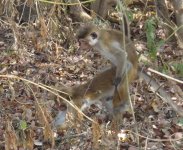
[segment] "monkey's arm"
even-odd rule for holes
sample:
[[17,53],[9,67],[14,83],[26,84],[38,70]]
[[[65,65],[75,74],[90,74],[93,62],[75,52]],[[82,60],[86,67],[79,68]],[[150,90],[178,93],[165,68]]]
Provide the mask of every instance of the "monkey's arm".
[[125,75],[126,72],[128,67],[126,66],[128,65],[127,54],[125,51],[119,48],[117,49],[118,48],[114,49],[112,49],[116,52],[114,53],[115,61],[111,61],[116,67],[116,75],[114,80],[114,84],[116,88],[117,87]]

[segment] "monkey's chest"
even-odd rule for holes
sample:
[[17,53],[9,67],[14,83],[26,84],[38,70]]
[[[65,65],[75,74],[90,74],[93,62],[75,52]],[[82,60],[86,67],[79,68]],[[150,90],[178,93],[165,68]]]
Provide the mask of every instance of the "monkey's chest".
[[100,46],[102,47],[97,50],[101,53],[102,57],[103,56],[109,60],[114,64],[115,64],[116,60],[116,59],[109,49],[105,47]]

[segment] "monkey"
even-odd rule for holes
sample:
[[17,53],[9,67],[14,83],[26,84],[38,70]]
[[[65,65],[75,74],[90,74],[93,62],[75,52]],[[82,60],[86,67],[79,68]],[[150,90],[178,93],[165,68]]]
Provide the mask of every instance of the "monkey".
[[[72,100],[75,105],[82,111],[84,111],[86,107],[91,105],[100,101],[106,109],[108,114],[107,116],[109,117],[108,119],[115,122],[117,118],[117,120],[121,118],[126,112],[131,113],[131,108],[128,100],[128,96],[126,87],[124,83],[120,83],[119,86],[119,90],[118,90],[122,98],[122,99],[119,97],[117,92],[114,92],[115,88],[113,85],[113,81],[115,77],[115,73],[116,69],[115,67],[111,67],[97,74],[90,80],[83,84],[72,86],[74,87],[67,87],[61,84],[58,84],[55,86],[58,92],[59,89],[59,94],[63,97],[68,100]],[[73,119],[77,120],[78,116],[80,119],[84,117],[77,114],[75,110],[71,107],[67,106],[67,111],[72,113],[73,115]],[[129,80],[132,82],[135,78],[134,74],[132,74],[132,70],[128,70]],[[59,126],[63,123],[56,124]]]
[[77,85],[73,87],[67,88],[69,87],[62,87],[60,90],[68,94],[76,105],[80,108],[81,108],[83,102],[92,103],[96,101],[97,101],[103,97],[110,96],[113,94],[114,86],[113,88],[112,84],[115,74],[115,68],[111,68],[94,76],[93,79],[90,80],[85,83],[86,84]]
[[[131,107],[129,105],[129,95],[128,88],[126,84],[127,81],[129,84],[139,77],[143,79],[149,84],[156,90],[160,92],[160,93],[163,97],[168,96],[166,97],[167,99],[163,101],[169,103],[180,116],[183,116],[183,111],[179,108],[171,101],[171,97],[161,88],[157,82],[152,80],[147,74],[141,71],[141,67],[138,66],[138,58],[136,53],[134,44],[129,40],[125,39],[126,41],[126,47],[125,47],[127,55],[127,62],[126,75],[122,74],[121,75],[122,80],[123,81],[118,84],[118,92],[114,92],[115,90],[114,84],[113,84],[116,77],[116,75],[117,67],[112,67],[94,76],[94,78],[86,82],[85,84],[77,85],[73,87],[65,88],[66,87],[59,89],[64,92],[68,93],[67,98],[69,94],[69,96],[78,107],[82,108],[84,102],[91,103],[96,103],[94,102],[99,101],[102,99],[111,99],[112,101],[112,114],[115,118],[119,118],[119,115],[123,115],[124,112],[129,111]],[[85,49],[89,47],[92,47],[91,39],[96,40],[96,38],[93,39],[93,38],[88,35],[88,31],[82,30],[82,35],[80,32],[80,35],[81,39],[79,39],[79,43],[81,48]],[[109,40],[104,42],[108,42],[108,44],[110,49],[110,44],[111,40],[114,42],[118,41],[118,43],[123,39],[118,39],[119,34],[122,38],[122,33],[117,33],[117,37],[114,39],[109,38]],[[110,33],[111,37],[115,37],[116,31],[110,30]],[[102,33],[101,31],[97,29],[97,33]],[[87,39],[82,39],[82,37],[87,37]],[[104,35],[104,39],[107,39]],[[100,40],[101,37],[97,39]]]
[[[102,29],[100,30],[95,27],[91,26],[87,26],[82,29],[80,29],[80,33],[77,35],[79,40],[79,44],[82,49],[86,49],[92,47],[96,48],[103,53],[108,50],[105,55],[113,55],[111,60],[114,61],[113,57],[114,58],[119,59],[116,55],[117,55],[116,51],[120,49],[125,49],[127,54],[126,62],[127,60],[127,67],[122,69],[125,69],[126,74],[119,74],[117,77],[116,74],[119,66],[108,69],[98,74],[92,79],[83,84],[68,88],[62,87],[61,91],[68,93],[69,96],[78,107],[81,108],[84,102],[93,103],[102,99],[112,99],[112,106],[113,114],[119,114],[119,112],[124,112],[130,108],[128,103],[129,95],[128,88],[126,83],[130,83],[139,77],[144,79],[148,83],[156,89],[165,97],[166,93],[158,86],[159,84],[155,81],[150,82],[151,78],[145,73],[141,71],[141,67],[138,66],[138,56],[137,56],[134,44],[128,39],[125,38],[126,43],[125,47],[120,43],[123,39],[122,33],[115,30],[110,30]],[[183,116],[183,112],[174,104],[172,102],[170,97],[164,102],[168,102],[174,109],[180,111],[176,111],[179,115]],[[118,85],[118,92],[115,92],[114,81],[118,76],[123,80]],[[123,59],[122,63],[125,61]],[[119,62],[114,62],[117,64]],[[114,52],[114,54],[111,53]]]
[[[67,98],[69,96],[76,106],[82,109],[83,103],[92,104],[102,99],[106,99],[111,98],[112,102],[112,106],[108,106],[111,107],[112,107],[112,112],[116,113],[120,110],[122,113],[128,110],[128,95],[126,87],[124,83],[120,83],[119,86],[119,92],[122,98],[122,100],[115,91],[115,95],[114,92],[115,88],[113,85],[113,81],[115,77],[115,73],[116,69],[115,67],[112,67],[94,76],[93,79],[92,79],[88,81],[84,84],[78,85],[71,87],[66,87],[62,86],[58,87],[59,90],[63,92],[69,94],[64,96]],[[129,79],[130,83],[136,78],[133,73],[137,72],[132,70],[134,69],[129,69],[131,70],[128,70]]]
[[[125,75],[126,69],[131,66],[136,73],[137,69],[138,59],[135,49],[135,46],[133,45],[131,40],[126,37],[124,38],[123,33],[119,31],[111,29],[100,29],[93,25],[87,25],[85,26],[80,28],[77,34],[78,42],[79,40],[79,45],[81,49],[93,48],[99,51],[101,55],[108,59],[113,64],[111,65],[116,67],[116,74],[114,80],[114,85],[116,88]],[[125,42],[125,46],[124,44],[123,42]],[[134,75],[136,74],[135,72]]]
[[[121,43],[123,39],[122,33],[115,30],[98,29],[94,26],[86,26],[78,31],[77,36],[79,43],[81,49],[86,49],[92,47],[97,49],[104,55],[111,60],[118,67],[112,67],[103,72],[98,74],[91,80],[86,83],[87,84],[79,85],[63,91],[67,92],[71,96],[75,104],[80,108],[81,108],[83,101],[94,102],[99,100],[103,98],[109,99],[113,99],[112,103],[113,111],[117,107],[121,106],[127,102],[129,94],[128,93],[128,89],[126,83],[128,77],[128,82],[130,83],[137,78],[138,63],[138,59],[134,45],[131,40],[125,39],[126,43],[125,47],[123,47]],[[117,78],[123,79],[123,81],[118,83],[118,90],[116,93],[115,90],[114,82]],[[127,67],[122,65],[127,61]],[[127,72],[125,74],[121,72]],[[125,48],[126,52],[125,53],[124,49]]]
[[[136,52],[135,47],[131,40],[129,40],[126,36],[124,37],[122,32],[116,30],[106,29],[100,29],[93,25],[87,25],[85,26],[80,28],[77,34],[79,45],[81,49],[93,48],[99,51],[105,58],[109,59],[112,64],[113,67],[116,67],[116,72],[115,77],[113,80],[113,84],[115,87],[113,101],[113,109],[123,103],[122,101],[126,102],[129,98],[129,94],[128,90],[127,83],[129,80],[129,84],[137,75],[138,62],[138,58]],[[121,87],[117,86],[121,83]],[[124,44],[123,42],[125,42],[125,46]]]
[[[162,97],[167,97],[162,100],[167,103],[181,116],[183,116],[183,112],[182,109],[172,102],[171,97],[168,93],[167,93],[161,88],[159,88],[159,83],[154,80],[152,80],[150,76],[145,72],[143,71],[142,67],[138,65],[138,57],[135,49],[136,49],[134,45],[131,40],[127,38],[123,39],[123,34],[122,32],[111,29],[99,29],[95,26],[91,25],[87,25],[78,30],[77,36],[79,43],[79,44],[82,49],[91,48],[97,49],[103,56],[109,59],[114,66],[116,66],[116,72],[114,80],[116,85],[119,84],[118,92],[115,92],[114,95],[113,104],[113,108],[115,108],[121,105],[123,105],[123,101],[127,101],[129,96],[128,91],[127,85],[126,84],[127,82],[131,83],[132,81],[138,77],[143,79],[155,89],[157,90]],[[124,50],[126,50],[127,55],[127,59],[124,55]],[[118,79],[122,80],[121,84]],[[126,72],[126,75],[123,74]],[[123,44],[123,40],[125,41]],[[125,62],[126,60],[126,64],[125,66]],[[125,47],[124,45],[125,42]],[[119,97],[120,94],[120,99]]]

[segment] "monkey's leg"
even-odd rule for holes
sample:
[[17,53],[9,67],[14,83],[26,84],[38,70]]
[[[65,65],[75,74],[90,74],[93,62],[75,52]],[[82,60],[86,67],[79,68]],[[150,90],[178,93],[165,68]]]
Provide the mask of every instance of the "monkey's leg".
[[[126,72],[128,75],[130,70],[131,71],[133,67],[132,63],[129,61],[127,61],[126,66],[126,71],[123,72],[125,73],[122,73],[121,77],[117,77],[115,78],[113,83],[115,87],[116,89],[120,83],[125,81],[124,80],[124,79],[126,75]],[[113,67],[115,67],[114,65]]]
[[122,79],[119,85],[117,86],[115,86],[114,96],[113,103],[114,107],[118,106],[119,105],[123,104],[123,101],[126,101],[124,102],[128,101],[129,97],[128,89],[129,87],[127,86],[127,82],[133,80],[132,78],[133,68],[132,64],[128,61],[127,60],[126,70],[124,74],[122,75]]

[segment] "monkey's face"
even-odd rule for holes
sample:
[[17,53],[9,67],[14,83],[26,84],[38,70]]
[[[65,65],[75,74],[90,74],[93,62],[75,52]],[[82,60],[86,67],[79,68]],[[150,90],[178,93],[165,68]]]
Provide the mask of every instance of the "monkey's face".
[[86,49],[95,48],[95,45],[98,43],[99,31],[97,30],[98,29],[92,26],[86,26],[82,28],[81,28],[78,32],[77,36],[80,48],[85,50]]
[[97,45],[98,39],[98,34],[95,32],[90,33],[88,36],[87,36],[84,38],[78,40],[79,42],[79,44],[80,48],[85,50],[88,49],[95,47],[96,43]]
[[91,32],[88,37],[89,45],[91,46],[95,46],[97,44],[98,40],[98,36],[97,32]]

